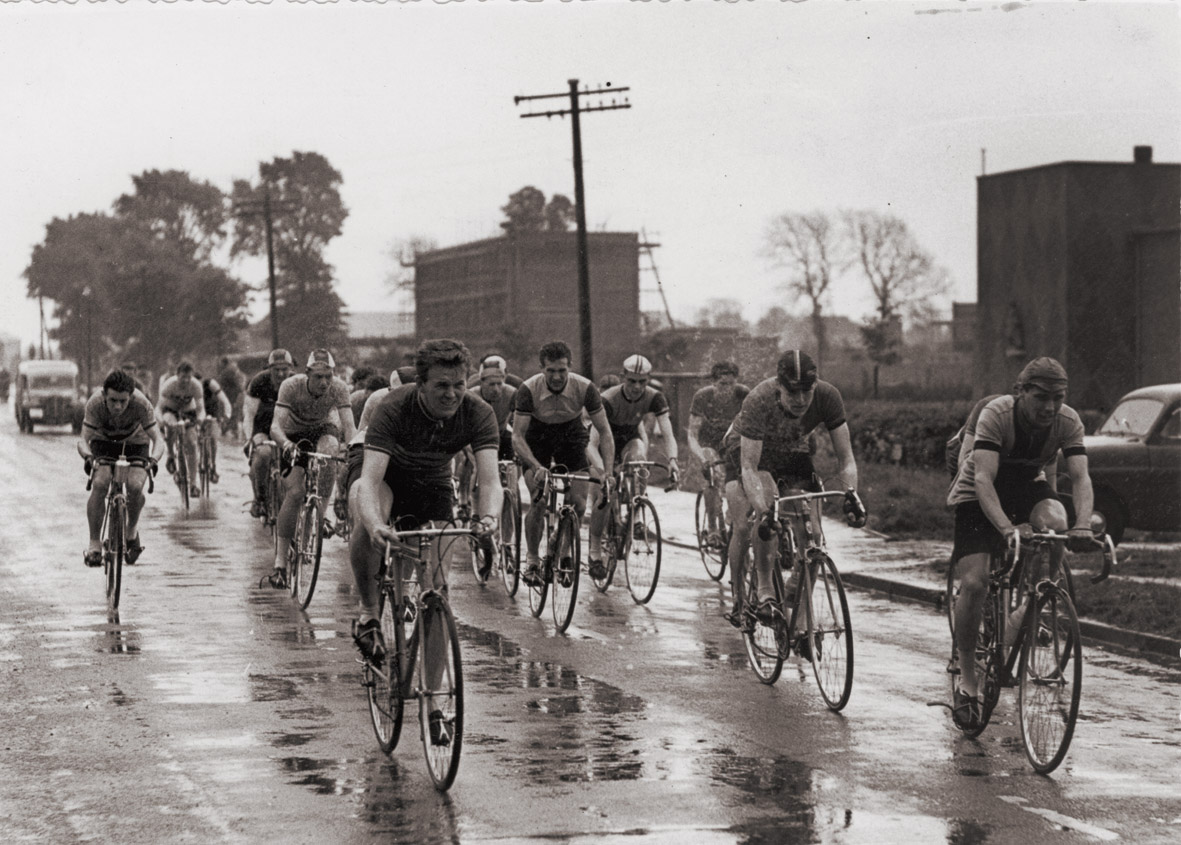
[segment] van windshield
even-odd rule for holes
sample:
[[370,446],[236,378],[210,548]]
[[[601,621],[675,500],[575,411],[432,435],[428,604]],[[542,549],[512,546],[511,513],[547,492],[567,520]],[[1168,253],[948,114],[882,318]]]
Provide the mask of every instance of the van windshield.
[[59,389],[74,390],[74,376],[66,372],[61,374],[39,374],[30,376],[28,382],[30,389]]

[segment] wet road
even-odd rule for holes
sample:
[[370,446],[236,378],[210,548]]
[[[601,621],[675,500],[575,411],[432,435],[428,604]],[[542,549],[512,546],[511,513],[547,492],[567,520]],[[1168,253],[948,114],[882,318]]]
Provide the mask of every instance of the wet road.
[[[1051,779],[1033,775],[1022,751],[1010,691],[979,742],[959,738],[944,710],[924,705],[947,696],[947,623],[931,610],[851,593],[857,667],[852,698],[841,716],[826,711],[808,667],[792,661],[774,688],[757,683],[736,632],[721,619],[722,591],[709,581],[695,553],[667,547],[661,583],[649,608],[635,606],[624,589],[582,594],[569,634],[555,637],[549,614],[533,620],[523,594],[510,600],[499,585],[477,586],[469,570],[453,570],[452,593],[465,649],[467,735],[457,783],[446,797],[431,788],[412,720],[391,759],[374,742],[348,629],[357,604],[342,543],[328,540],[320,583],[308,614],[296,610],[287,595],[255,587],[270,564],[269,534],[244,513],[249,493],[241,452],[223,446],[222,481],[214,496],[184,516],[172,481],[163,477],[144,514],[142,563],[126,570],[120,617],[108,619],[99,571],[83,568],[85,481],[69,433],[21,436],[7,413],[0,422],[0,488],[6,513],[0,525],[0,658],[0,841],[237,842],[953,842],[1163,842],[1181,839],[1181,767],[1177,674],[1154,664],[1086,649],[1082,717],[1069,756]],[[665,499],[668,514],[681,513],[683,504]]]

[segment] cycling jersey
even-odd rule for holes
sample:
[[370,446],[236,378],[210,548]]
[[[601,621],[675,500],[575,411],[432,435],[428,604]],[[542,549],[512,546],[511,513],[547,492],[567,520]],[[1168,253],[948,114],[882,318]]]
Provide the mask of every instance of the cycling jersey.
[[122,412],[117,416],[112,416],[102,394],[92,395],[86,404],[83,425],[96,438],[109,441],[126,441],[130,444],[149,444],[149,438],[146,432],[156,424],[154,409],[145,395],[140,390],[134,390],[130,400]]
[[1002,395],[986,405],[977,421],[973,451],[960,466],[946,502],[951,506],[977,500],[975,485],[975,456],[983,450],[999,453],[998,471],[994,484],[998,492],[1040,480],[1045,468],[1054,462],[1060,449],[1066,457],[1085,454],[1083,425],[1076,411],[1065,405],[1061,406],[1052,424],[1046,429],[1026,429],[1017,410],[1018,398],[1011,395]]
[[275,385],[269,370],[265,370],[252,377],[245,394],[260,401],[252,425],[252,434],[262,434],[269,439],[271,425],[273,421],[274,410],[279,394],[279,386]]
[[667,399],[663,393],[649,386],[645,386],[639,398],[634,401],[628,399],[623,392],[624,385],[620,384],[607,389],[602,395],[602,402],[612,429],[621,433],[636,432],[633,436],[638,436],[638,429],[645,415],[650,413],[659,416],[670,413]]
[[701,446],[707,448],[720,449],[723,438],[728,428],[741,409],[743,401],[751,391],[745,384],[736,384],[729,389],[720,392],[716,386],[711,384],[697,391],[692,398],[689,411],[690,417],[697,416],[703,418],[696,437]]
[[340,414],[343,421],[343,414],[351,414],[348,386],[338,378],[333,378],[327,390],[320,396],[313,396],[307,388],[308,377],[305,373],[289,377],[284,381],[279,389],[276,407],[289,409],[289,430],[283,430],[288,436],[321,428],[327,424],[332,426],[331,413],[335,408]]
[[192,415],[198,413],[198,403],[204,401],[204,391],[200,382],[194,378],[190,378],[186,384],[182,385],[176,376],[171,376],[162,384],[160,395],[160,405],[162,410],[171,412],[178,415]]
[[723,452],[729,470],[736,473],[741,469],[740,455],[741,437],[761,441],[763,446],[758,469],[771,472],[773,476],[800,475],[799,468],[811,464],[811,433],[822,424],[831,432],[847,422],[841,394],[835,386],[822,380],[816,382],[812,402],[800,417],[791,417],[779,402],[776,378],[769,378],[756,386],[744,400],[740,411],[723,438]]
[[495,414],[499,430],[503,431],[507,428],[515,406],[517,389],[506,383],[502,385],[499,397],[494,401],[488,400],[478,386],[474,389],[474,393],[490,405]]
[[464,394],[455,413],[450,418],[436,419],[428,414],[423,406],[418,385],[412,383],[390,390],[373,411],[364,440],[365,449],[386,453],[390,458],[387,476],[411,475],[424,483],[433,482],[450,484],[452,457],[469,445],[475,451],[499,448],[499,438],[494,411],[488,404],[471,393]]
[[576,373],[569,373],[562,391],[554,392],[548,388],[544,373],[538,373],[524,381],[517,390],[515,411],[522,416],[528,416],[531,420],[527,436],[540,435],[545,426],[564,425],[577,420],[583,408],[593,415],[603,407],[599,391],[591,381]]

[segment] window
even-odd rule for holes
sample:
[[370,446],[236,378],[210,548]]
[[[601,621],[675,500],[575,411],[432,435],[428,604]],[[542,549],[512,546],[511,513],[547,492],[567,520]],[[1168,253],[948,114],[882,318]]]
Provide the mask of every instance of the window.
[[1161,436],[1166,439],[1181,440],[1181,408],[1176,408],[1171,414],[1161,430]]
[[1155,399],[1138,398],[1122,401],[1105,421],[1097,433],[1118,436],[1145,436],[1160,414],[1163,403]]

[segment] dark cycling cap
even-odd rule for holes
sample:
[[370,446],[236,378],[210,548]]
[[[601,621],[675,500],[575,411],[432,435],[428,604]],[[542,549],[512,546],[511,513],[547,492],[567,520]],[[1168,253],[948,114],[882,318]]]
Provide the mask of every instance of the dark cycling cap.
[[779,359],[777,370],[777,380],[787,388],[811,388],[817,380],[817,366],[814,360],[806,353],[798,349],[786,351]]
[[272,351],[268,358],[268,366],[283,363],[293,366],[293,359],[289,352],[285,349],[279,348]]
[[1065,369],[1056,359],[1049,357],[1039,357],[1029,362],[1023,369],[1018,377],[1017,382],[1021,387],[1036,386],[1048,391],[1052,391],[1065,388],[1069,382]]

